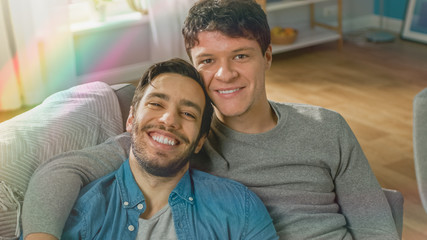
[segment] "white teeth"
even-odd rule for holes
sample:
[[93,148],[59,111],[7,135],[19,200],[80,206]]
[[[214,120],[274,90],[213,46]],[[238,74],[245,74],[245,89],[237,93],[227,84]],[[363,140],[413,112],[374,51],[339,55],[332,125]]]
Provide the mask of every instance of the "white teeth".
[[154,136],[153,139],[157,142],[164,144],[173,146],[174,144],[175,146],[175,141],[168,138],[164,136]]
[[223,91],[219,90],[218,92],[221,94],[228,94],[233,93],[239,90],[239,87],[238,89],[228,90]]

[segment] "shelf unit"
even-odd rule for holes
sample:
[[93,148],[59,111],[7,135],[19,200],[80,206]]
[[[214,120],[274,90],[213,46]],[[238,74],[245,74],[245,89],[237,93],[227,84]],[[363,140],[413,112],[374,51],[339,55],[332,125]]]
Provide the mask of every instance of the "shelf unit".
[[282,0],[282,1],[267,3],[266,6],[266,10],[267,14],[270,12],[277,11],[290,8],[302,6],[309,6],[310,12],[310,27],[302,29],[298,29],[298,36],[296,40],[293,44],[287,45],[272,45],[273,54],[279,53],[292,50],[333,41],[338,41],[338,49],[342,49],[343,45],[342,28],[342,0],[336,0],[337,4],[337,25],[331,25],[320,22],[316,20],[315,15],[315,4],[320,2],[331,1],[333,0]]

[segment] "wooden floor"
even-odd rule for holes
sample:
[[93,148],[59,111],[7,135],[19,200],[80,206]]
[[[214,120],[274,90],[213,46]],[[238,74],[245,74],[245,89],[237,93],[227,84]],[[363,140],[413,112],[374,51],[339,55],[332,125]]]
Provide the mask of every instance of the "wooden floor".
[[273,65],[267,76],[267,91],[269,98],[277,101],[307,103],[322,106],[336,111],[342,114],[355,133],[381,185],[386,188],[397,189],[405,196],[403,240],[427,239],[427,215],[421,204],[416,183],[413,158],[412,137],[412,100],[417,93],[427,86],[427,45],[398,40],[393,43],[383,43],[379,44],[367,43],[361,36],[356,35],[346,42],[342,51],[337,50],[336,43],[327,44],[277,55],[273,55]]
[[[342,51],[338,51],[335,43],[327,44],[280,54],[273,56],[273,64],[271,69],[267,74],[267,90],[269,98],[277,101],[306,103],[322,106],[337,111],[343,115],[355,133],[381,185],[386,188],[396,189],[402,192],[405,198],[403,239],[408,240],[427,239],[427,215],[421,205],[415,178],[412,143],[412,100],[417,93],[427,86],[427,45],[420,44],[398,40],[392,43],[380,44],[367,43],[364,38],[354,33],[346,42]],[[10,113],[0,113],[0,121],[3,121],[22,111],[18,111]]]

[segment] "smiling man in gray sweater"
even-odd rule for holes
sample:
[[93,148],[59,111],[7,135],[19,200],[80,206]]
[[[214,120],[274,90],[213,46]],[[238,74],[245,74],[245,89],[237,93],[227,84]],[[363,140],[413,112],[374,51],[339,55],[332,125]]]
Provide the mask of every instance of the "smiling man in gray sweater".
[[[193,64],[202,76],[209,95],[215,104],[215,113],[210,134],[197,160],[193,162],[192,167],[220,176],[236,180],[246,185],[259,196],[266,206],[273,220],[276,229],[281,239],[399,239],[388,203],[353,133],[345,121],[338,113],[318,107],[306,105],[277,103],[267,100],[265,85],[265,73],[270,67],[272,59],[272,49],[270,43],[270,32],[265,14],[259,5],[250,0],[207,0],[197,2],[190,10],[183,29],[183,33],[188,54]],[[123,134],[98,146],[57,157],[40,168],[31,180],[24,205],[23,219],[24,235],[30,234],[26,239],[36,239],[39,235],[45,239],[59,237],[70,210],[82,186],[116,169],[126,159],[130,141],[128,134]]]

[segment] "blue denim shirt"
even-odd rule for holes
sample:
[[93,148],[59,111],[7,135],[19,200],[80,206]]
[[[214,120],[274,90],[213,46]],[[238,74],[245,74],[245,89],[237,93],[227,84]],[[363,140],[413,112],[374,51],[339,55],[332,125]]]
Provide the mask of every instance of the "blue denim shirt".
[[[265,207],[259,198],[245,186],[232,180],[221,178],[199,171],[191,169],[185,174],[171,193],[168,200],[171,210],[178,239],[258,239],[262,240],[273,239],[278,239],[271,219]],[[97,180],[83,188],[77,201],[68,219],[61,239],[135,239],[138,231],[138,219],[147,207],[144,197],[132,175],[129,164],[127,159],[118,170]]]

